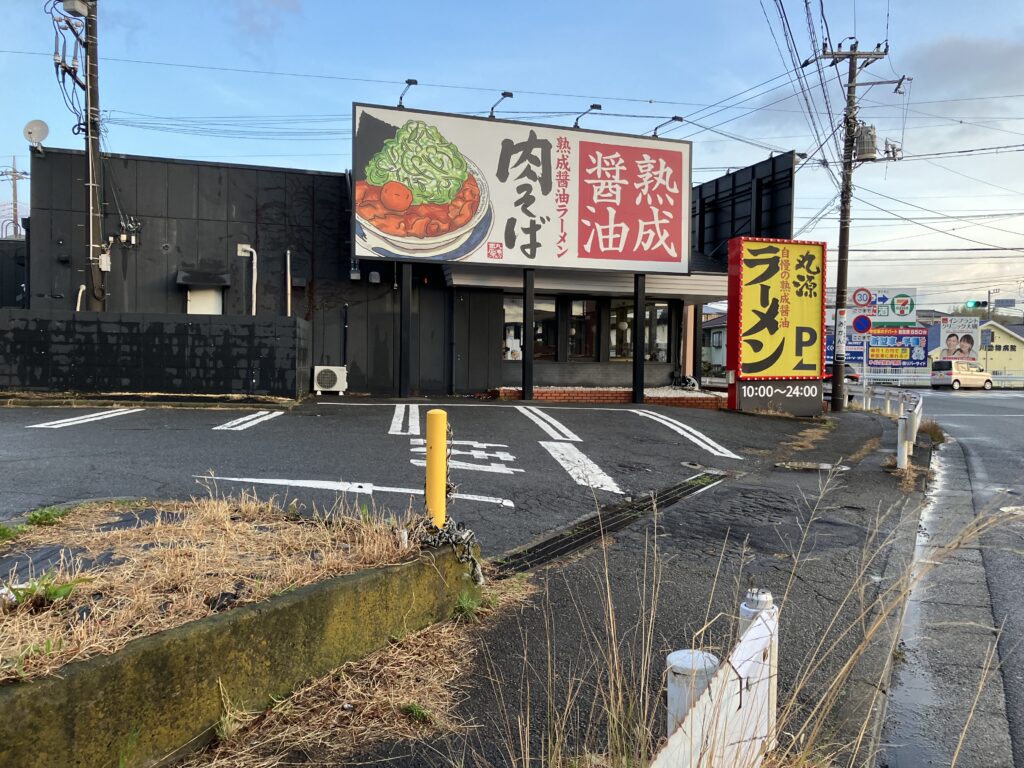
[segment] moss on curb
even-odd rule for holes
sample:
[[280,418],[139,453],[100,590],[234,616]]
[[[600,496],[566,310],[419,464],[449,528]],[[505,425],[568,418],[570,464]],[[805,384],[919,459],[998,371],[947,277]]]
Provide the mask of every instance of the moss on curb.
[[121,764],[140,766],[155,765],[210,742],[223,712],[223,695],[237,708],[260,711],[307,680],[386,645],[390,639],[450,617],[462,593],[475,589],[467,567],[447,549],[423,555],[415,561],[340,577],[301,588],[260,603],[248,605],[133,642],[115,654],[72,663],[59,676],[0,686],[0,764],[24,768],[68,766],[95,768]]

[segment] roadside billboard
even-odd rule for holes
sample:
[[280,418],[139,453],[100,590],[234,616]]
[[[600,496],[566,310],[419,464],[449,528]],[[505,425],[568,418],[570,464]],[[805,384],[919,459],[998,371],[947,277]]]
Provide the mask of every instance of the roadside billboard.
[[903,368],[927,368],[929,363],[927,351],[928,332],[927,328],[876,327],[871,330],[870,345],[868,349],[868,365],[878,367]]
[[687,274],[690,254],[691,143],[439,113],[358,104],[354,106],[353,182],[353,252],[355,257],[617,271]]
[[[727,367],[734,380],[729,389],[729,407],[742,409],[743,382],[756,381],[765,383],[751,390],[751,394],[757,394],[760,408],[768,393],[772,408],[805,415],[813,400],[804,387],[793,387],[794,381],[817,382],[812,388],[819,394],[824,362],[825,243],[763,238],[738,237],[729,240],[729,292],[727,336],[731,341],[727,351]],[[820,414],[821,400],[812,406]]]
[[[864,360],[864,347],[851,341],[850,334],[847,334],[847,340],[845,348],[845,362],[848,364],[861,364]],[[835,355],[834,333],[828,332],[826,336],[825,353],[825,363],[827,364],[832,361]],[[830,327],[826,321],[826,323],[826,330]]]
[[872,327],[913,326],[917,324],[917,288],[907,288],[885,289],[865,287],[855,287],[848,292],[848,302],[851,325],[861,333],[865,333]]
[[940,342],[940,360],[961,360],[978,362],[978,348],[980,344],[980,319],[976,317],[964,317],[950,316],[940,318],[941,337]]

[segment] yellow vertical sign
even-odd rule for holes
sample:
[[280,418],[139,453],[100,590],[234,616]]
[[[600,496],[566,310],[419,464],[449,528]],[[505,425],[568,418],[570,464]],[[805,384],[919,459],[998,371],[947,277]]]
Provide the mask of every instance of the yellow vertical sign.
[[739,345],[740,379],[821,378],[823,353],[824,262],[825,244],[743,238],[740,273],[741,316]]

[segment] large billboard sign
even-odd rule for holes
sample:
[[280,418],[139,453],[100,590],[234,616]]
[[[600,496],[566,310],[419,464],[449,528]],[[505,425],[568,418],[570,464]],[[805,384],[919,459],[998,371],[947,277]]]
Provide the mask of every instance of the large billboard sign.
[[927,328],[876,327],[871,330],[867,361],[869,366],[897,368],[926,368],[929,362],[927,353],[928,333]]
[[980,320],[976,317],[965,317],[951,316],[941,318],[940,359],[945,360],[960,360],[978,362],[978,348],[980,344]]
[[729,294],[728,337],[732,340],[727,351],[727,366],[735,381],[730,387],[730,408],[743,407],[737,400],[737,384],[747,381],[790,382],[802,380],[821,381],[824,367],[825,243],[775,239],[739,237],[729,241]]
[[685,274],[689,270],[691,143],[367,105],[355,105],[353,160],[353,241],[354,257],[618,271]]

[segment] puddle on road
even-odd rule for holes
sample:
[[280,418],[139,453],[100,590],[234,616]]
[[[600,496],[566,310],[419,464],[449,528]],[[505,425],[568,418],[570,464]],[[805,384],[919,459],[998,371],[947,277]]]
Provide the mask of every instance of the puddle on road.
[[[901,647],[906,653],[905,660],[898,662],[890,687],[883,733],[884,752],[878,764],[887,768],[927,768],[944,764],[934,748],[935,723],[931,723],[929,736],[929,719],[938,703],[934,678],[924,657],[923,644],[924,639],[921,597],[925,594],[924,583],[912,590],[907,602],[901,632]],[[946,480],[946,467],[943,452],[939,450],[933,453],[931,464],[934,475],[927,501],[920,518],[913,558],[915,571],[931,548],[929,528],[935,518],[937,494],[944,488]]]

